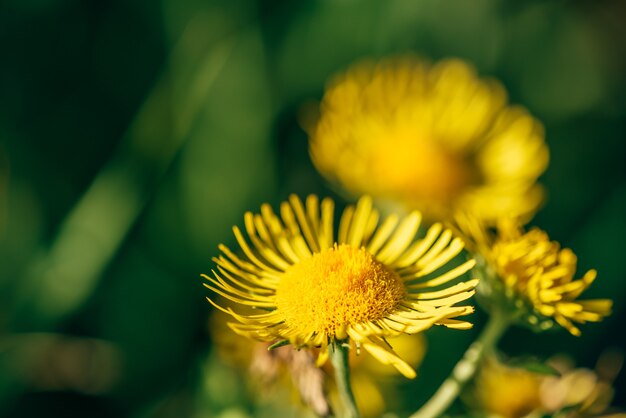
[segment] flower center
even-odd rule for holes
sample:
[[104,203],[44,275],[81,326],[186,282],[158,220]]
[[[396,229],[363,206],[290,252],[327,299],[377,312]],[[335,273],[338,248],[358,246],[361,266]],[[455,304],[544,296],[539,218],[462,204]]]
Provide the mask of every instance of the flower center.
[[405,198],[424,201],[448,202],[476,181],[476,174],[468,162],[463,160],[460,156],[446,149],[440,144],[433,140],[417,139],[405,133],[395,136],[392,141],[384,142],[387,146],[377,151],[373,167],[378,169],[380,177],[385,179],[386,187],[392,192]]
[[323,334],[345,338],[345,329],[351,325],[381,319],[394,310],[405,294],[405,287],[398,275],[373,258],[367,250],[343,244],[323,251],[290,267],[284,274],[276,291],[275,301],[277,310],[283,317],[286,325],[300,335]]

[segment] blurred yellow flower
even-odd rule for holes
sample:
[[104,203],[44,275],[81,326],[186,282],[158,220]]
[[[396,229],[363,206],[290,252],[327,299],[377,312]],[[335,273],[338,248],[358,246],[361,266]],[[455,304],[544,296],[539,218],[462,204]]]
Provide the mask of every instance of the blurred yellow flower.
[[409,55],[373,62],[358,63],[333,79],[323,96],[318,123],[310,129],[310,152],[314,163],[322,174],[355,195],[369,194],[378,199],[397,201],[412,209],[421,210],[429,218],[446,219],[454,208],[462,208],[487,221],[494,220],[502,215],[519,216],[533,215],[543,199],[543,191],[535,182],[547,166],[549,157],[541,124],[522,108],[507,105],[506,92],[498,82],[490,79],[479,79],[471,66],[460,60],[450,59],[433,64]]
[[467,216],[458,216],[457,221],[460,228],[469,239],[469,245],[475,251],[485,275],[484,288],[494,292],[494,295],[484,295],[489,301],[502,297],[509,302],[512,309],[522,313],[526,307],[529,314],[523,316],[523,320],[542,329],[551,327],[555,321],[574,335],[579,336],[580,330],[574,323],[598,322],[611,313],[612,301],[608,299],[578,300],[579,296],[592,284],[598,273],[594,270],[588,270],[581,279],[574,280],[577,258],[571,249],[560,247],[559,242],[551,241],[545,232],[535,227],[525,233],[518,220],[500,220],[495,234],[475,219]]
[[415,211],[401,221],[395,216],[390,216],[378,227],[379,216],[368,197],[361,198],[355,207],[350,206],[344,211],[339,224],[338,241],[333,237],[334,202],[326,198],[320,204],[316,196],[310,195],[305,203],[293,195],[281,205],[281,220],[267,204],[262,206],[260,214],[245,213],[245,227],[252,247],[237,226],[233,231],[246,258],[241,258],[222,244],[219,248],[223,253],[214,260],[218,266],[212,277],[203,275],[210,282],[204,286],[236,305],[255,308],[255,313],[236,312],[230,307],[225,307],[208,298],[215,307],[231,315],[237,322],[228,324],[237,334],[279,345],[289,343],[298,348],[319,347],[318,366],[326,361],[335,342],[348,342],[358,350],[364,349],[382,363],[392,365],[406,377],[415,378],[415,370],[397,355],[386,341],[387,337],[418,333],[436,325],[468,330],[472,324],[454,318],[474,312],[472,306],[455,306],[473,295],[477,280],[469,280],[449,287],[445,285],[474,267],[473,259],[456,266],[450,261],[463,250],[463,242],[437,224],[433,225],[422,239],[414,240],[422,217]]
[[558,415],[563,418],[576,418],[603,417],[626,418],[626,412],[611,411],[611,403],[614,396],[613,381],[623,366],[623,352],[618,350],[607,350],[600,356],[594,370],[583,368],[574,368],[572,361],[565,356],[557,356],[548,361],[549,365],[559,372],[560,376],[545,376],[541,384],[540,393],[544,411],[564,411],[565,413]]
[[[354,355],[350,359],[352,387],[356,402],[363,417],[381,417],[384,413],[397,408],[404,401],[398,392],[401,382],[397,380],[398,375],[393,373],[393,369],[382,365],[370,356],[358,356]],[[402,335],[388,339],[389,343],[394,349],[411,367],[416,368],[421,364],[426,351],[426,340],[422,334],[412,335]],[[337,393],[331,391],[331,396],[338,397]]]
[[475,381],[471,400],[479,410],[490,417],[515,418],[521,418],[527,416],[533,412],[542,409],[540,393],[540,386],[544,376],[521,368],[510,367],[500,362],[494,357],[488,357],[483,363]]
[[544,366],[553,370],[554,374],[541,373],[520,367],[512,367],[499,361],[496,356],[490,356],[482,364],[472,388],[463,398],[466,403],[489,417],[514,418],[552,416],[566,418],[583,418],[605,416],[626,417],[623,413],[610,414],[610,406],[613,396],[612,382],[621,367],[622,354],[605,352],[598,363],[609,361],[612,370],[608,375],[598,368],[594,371],[584,368],[576,368],[564,357],[558,356],[548,360]]

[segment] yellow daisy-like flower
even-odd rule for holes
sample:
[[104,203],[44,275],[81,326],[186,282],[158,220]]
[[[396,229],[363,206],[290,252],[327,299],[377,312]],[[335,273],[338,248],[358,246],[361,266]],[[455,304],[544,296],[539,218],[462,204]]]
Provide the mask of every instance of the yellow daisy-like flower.
[[439,224],[433,225],[422,239],[415,240],[422,216],[415,211],[402,220],[393,214],[378,225],[379,215],[368,196],[360,199],[356,206],[346,208],[339,223],[338,240],[333,237],[334,202],[326,198],[320,204],[316,196],[309,196],[304,203],[294,195],[280,206],[281,220],[267,204],[261,207],[261,214],[246,213],[244,220],[250,245],[239,228],[234,227],[235,236],[245,256],[241,258],[224,246],[219,246],[223,254],[214,259],[218,266],[212,277],[204,276],[210,283],[204,286],[236,304],[257,309],[260,313],[239,313],[208,298],[215,307],[229,314],[238,321],[228,325],[238,334],[262,341],[291,344],[297,348],[319,347],[318,365],[324,364],[329,355],[329,346],[341,340],[364,349],[384,364],[391,364],[409,379],[415,377],[415,371],[392,350],[385,337],[418,333],[436,324],[458,329],[469,329],[472,324],[454,318],[474,312],[472,306],[455,306],[473,295],[477,280],[469,280],[449,287],[445,284],[470,270],[475,265],[472,259],[457,266],[450,261],[463,250],[463,242]]
[[571,249],[560,247],[559,242],[551,241],[545,232],[537,228],[525,232],[517,220],[500,220],[495,235],[474,219],[460,216],[457,221],[461,229],[471,240],[478,257],[484,257],[485,283],[496,295],[486,295],[487,299],[492,299],[502,296],[517,311],[525,307],[529,309],[523,320],[542,329],[551,327],[555,321],[574,335],[579,336],[581,332],[573,323],[598,322],[611,313],[612,301],[608,299],[576,300],[595,280],[597,272],[592,269],[585,273],[581,279],[574,280],[577,258]]
[[321,173],[355,195],[369,194],[378,199],[393,200],[422,211],[430,218],[447,219],[454,209],[462,208],[487,221],[492,221],[503,215],[514,216],[532,215],[543,201],[543,191],[536,181],[546,168],[549,160],[542,125],[522,108],[507,105],[506,91],[495,80],[478,78],[473,68],[461,60],[451,59],[434,64],[410,56],[386,59],[378,63],[368,61],[357,64],[333,79],[326,91],[320,107],[320,116],[316,126],[310,129],[310,152],[314,163]]
[[533,412],[543,410],[540,395],[540,386],[545,376],[522,368],[510,367],[502,363],[496,357],[488,357],[482,364],[476,379],[470,400],[474,402],[480,411],[489,417],[520,418],[528,416]]

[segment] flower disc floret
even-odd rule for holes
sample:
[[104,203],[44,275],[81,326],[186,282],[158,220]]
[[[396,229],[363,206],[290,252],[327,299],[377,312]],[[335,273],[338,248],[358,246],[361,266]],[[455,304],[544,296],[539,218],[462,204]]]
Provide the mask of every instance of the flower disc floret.
[[405,295],[405,287],[399,276],[379,262],[365,249],[344,244],[326,249],[287,269],[276,291],[276,307],[286,321],[303,333],[312,332],[344,337],[346,327],[383,319],[387,315],[393,312]]

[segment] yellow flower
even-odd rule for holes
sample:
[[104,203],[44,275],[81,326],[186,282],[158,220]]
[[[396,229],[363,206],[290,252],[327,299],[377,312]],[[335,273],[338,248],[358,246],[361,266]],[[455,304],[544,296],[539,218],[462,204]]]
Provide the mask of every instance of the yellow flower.
[[327,88],[321,104],[319,121],[310,131],[310,152],[314,163],[322,174],[355,195],[369,194],[378,199],[397,201],[422,211],[430,218],[446,219],[454,208],[462,208],[487,221],[494,220],[502,215],[523,216],[532,215],[543,201],[543,191],[535,182],[547,166],[549,157],[541,124],[522,108],[507,105],[506,91],[495,80],[478,78],[473,68],[460,60],[450,59],[433,64],[415,57],[406,56],[387,59],[380,62],[360,62],[336,77]]
[[451,286],[444,285],[474,267],[474,260],[469,260],[457,266],[450,261],[463,249],[463,242],[437,224],[433,225],[422,239],[414,241],[422,217],[415,211],[401,221],[395,216],[390,216],[378,227],[378,214],[368,196],[360,199],[356,206],[346,208],[339,223],[338,240],[334,239],[333,224],[334,203],[326,198],[320,204],[316,196],[309,196],[305,204],[294,195],[280,206],[282,221],[267,204],[262,206],[260,214],[245,213],[245,225],[251,246],[238,227],[234,227],[235,236],[245,256],[241,258],[221,244],[222,255],[214,259],[218,266],[212,277],[204,276],[210,283],[204,285],[214,292],[236,304],[257,309],[253,314],[237,312],[208,298],[211,303],[238,321],[228,324],[238,334],[262,341],[280,344],[289,343],[298,348],[319,347],[318,365],[324,364],[329,355],[330,344],[347,339],[357,350],[364,349],[384,364],[391,364],[409,379],[415,376],[413,368],[396,354],[386,341],[386,337],[418,333],[436,324],[458,329],[469,329],[472,324],[454,318],[474,312],[472,306],[455,306],[473,295],[477,280],[471,280]]
[[625,412],[610,414],[610,408],[614,395],[613,381],[620,371],[623,363],[623,352],[608,350],[601,354],[594,371],[584,368],[575,368],[571,360],[563,356],[558,356],[549,360],[549,365],[559,372],[561,376],[545,376],[540,389],[540,396],[546,412],[565,411],[561,418],[572,418],[607,417],[611,416],[615,417],[626,418]]
[[612,301],[608,299],[578,300],[579,296],[592,284],[598,273],[594,270],[588,270],[581,279],[574,280],[577,258],[571,249],[566,248],[562,249],[558,242],[551,241],[545,232],[537,228],[525,232],[516,219],[500,220],[495,234],[470,217],[459,216],[457,220],[460,228],[470,241],[479,258],[484,258],[485,289],[496,293],[495,295],[485,294],[486,299],[492,300],[502,297],[509,303],[513,310],[520,312],[526,307],[528,311],[523,320],[542,329],[553,327],[554,321],[578,337],[581,332],[573,323],[598,322],[611,313]]
[[515,418],[521,418],[542,409],[542,404],[540,394],[540,386],[545,376],[520,368],[510,367],[500,362],[494,357],[489,357],[483,363],[474,383],[473,400],[478,408],[488,416],[492,417]]
[[[499,361],[497,356],[490,356],[482,364],[472,388],[463,398],[465,402],[489,417],[517,418],[530,417],[555,416],[565,418],[585,418],[607,416],[613,396],[612,383],[621,366],[621,354],[616,353],[610,354],[604,353],[601,360],[618,361],[607,364],[612,368],[608,374],[597,367],[595,371],[583,368],[574,368],[570,362],[561,356],[550,359],[541,367],[550,369],[555,373],[547,374],[519,367],[512,367]],[[624,417],[624,413],[614,415]]]

